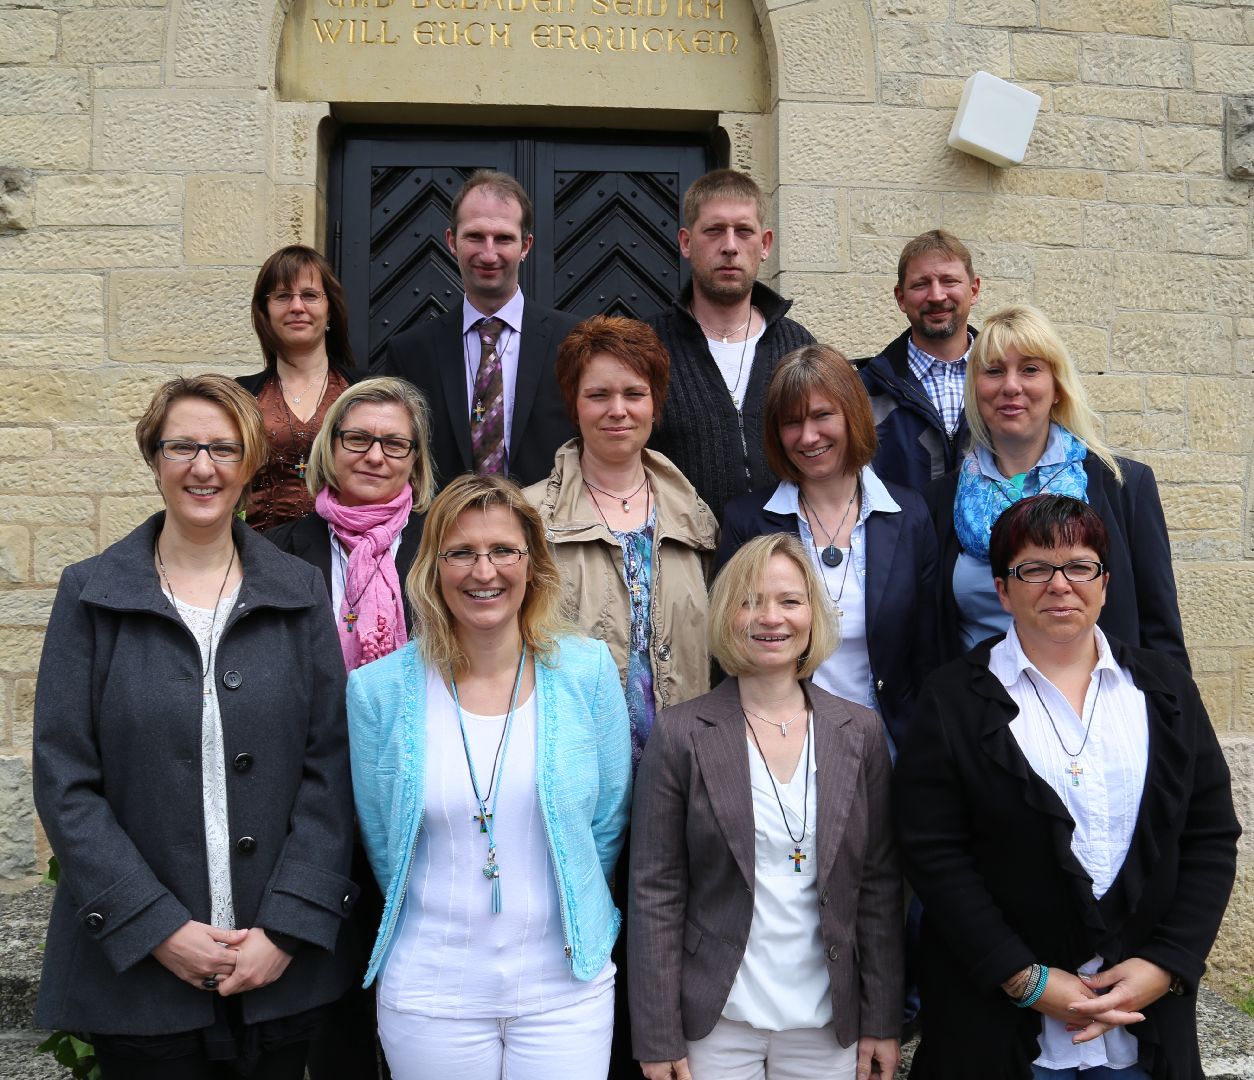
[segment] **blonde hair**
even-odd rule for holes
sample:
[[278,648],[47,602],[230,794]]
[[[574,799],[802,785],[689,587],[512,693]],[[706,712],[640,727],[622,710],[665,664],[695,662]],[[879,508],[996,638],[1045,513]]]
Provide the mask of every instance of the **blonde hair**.
[[741,608],[755,606],[770,558],[778,554],[789,558],[801,571],[811,615],[810,637],[804,653],[798,658],[798,677],[809,678],[839,645],[838,631],[832,615],[830,598],[799,540],[792,533],[772,533],[753,538],[739,548],[716,577],[710,596],[708,628],[710,652],[728,675],[738,676],[752,673],[753,668],[748,658],[747,635],[735,630],[736,617]]
[[326,486],[338,491],[338,480],[334,460],[334,435],[343,425],[348,412],[358,404],[397,404],[410,416],[410,437],[417,444],[409,480],[414,496],[413,509],[421,513],[429,507],[435,488],[434,472],[429,453],[430,425],[428,409],[421,392],[406,380],[392,377],[377,377],[363,380],[348,387],[328,408],[321,427],[311,447],[306,476],[306,485],[311,495],[316,496]]
[[523,531],[528,563],[527,587],[518,618],[523,641],[539,661],[550,662],[555,658],[558,637],[569,630],[562,616],[562,584],[557,566],[546,539],[545,527],[537,511],[525,499],[519,486],[497,475],[465,474],[452,481],[430,504],[418,552],[405,583],[406,594],[417,617],[414,636],[427,663],[456,677],[464,675],[470,663],[457,637],[455,621],[443,597],[439,577],[439,555],[448,534],[464,511],[502,506],[514,514]]
[[1099,418],[1089,403],[1078,372],[1053,324],[1039,309],[1028,305],[1013,305],[988,315],[972,347],[964,384],[964,408],[973,443],[996,453],[991,434],[979,412],[975,390],[976,377],[1000,361],[1012,347],[1025,356],[1040,360],[1049,367],[1055,384],[1057,400],[1051,407],[1050,418],[1077,438],[1122,482],[1122,470],[1114,454],[1099,436]]

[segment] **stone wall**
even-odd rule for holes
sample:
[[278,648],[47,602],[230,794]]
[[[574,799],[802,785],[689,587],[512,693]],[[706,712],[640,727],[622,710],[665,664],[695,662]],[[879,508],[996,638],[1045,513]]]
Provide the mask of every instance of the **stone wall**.
[[[1202,690],[1237,777],[1238,812],[1254,823],[1254,519],[1250,510],[1254,400],[1254,299],[1248,99],[1232,103],[1225,141],[1225,95],[1254,95],[1254,0],[1202,3],[1148,0],[755,0],[771,71],[770,112],[722,115],[735,164],[752,170],[774,193],[780,239],[769,270],[816,334],[856,356],[874,351],[904,325],[891,297],[897,252],[908,237],[942,223],[971,243],[985,287],[976,314],[1019,299],[1037,303],[1062,324],[1114,447],[1155,467],[1171,529],[1186,630]],[[0,878],[19,879],[44,861],[27,789],[33,684],[45,618],[61,568],[118,538],[158,502],[133,447],[130,427],[154,385],[176,371],[255,369],[259,359],[248,321],[248,294],[257,263],[282,242],[318,242],[329,105],[278,100],[275,65],[286,4],[272,0],[0,0],[0,551]],[[1040,93],[1042,109],[1024,166],[999,170],[944,145],[965,77],[981,68]],[[1215,965],[1235,979],[1254,971],[1253,894],[1254,865],[1246,845],[1238,891]],[[370,8],[372,0],[337,0],[334,6]]]

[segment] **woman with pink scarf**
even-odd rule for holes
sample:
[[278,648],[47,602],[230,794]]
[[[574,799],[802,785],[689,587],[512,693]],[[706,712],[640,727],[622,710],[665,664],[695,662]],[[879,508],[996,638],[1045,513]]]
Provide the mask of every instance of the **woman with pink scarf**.
[[[424,398],[410,383],[396,378],[371,378],[350,386],[329,407],[310,454],[306,479],[317,511],[265,533],[278,547],[322,569],[330,595],[346,669],[351,671],[406,644],[412,620],[402,584],[417,552],[426,512],[434,491],[434,477],[428,451],[429,425]],[[308,1065],[310,1080],[376,1075],[374,991],[353,990],[337,1005],[311,1050]],[[354,852],[353,877],[363,892],[351,919],[363,970],[382,910],[382,900],[359,845]]]

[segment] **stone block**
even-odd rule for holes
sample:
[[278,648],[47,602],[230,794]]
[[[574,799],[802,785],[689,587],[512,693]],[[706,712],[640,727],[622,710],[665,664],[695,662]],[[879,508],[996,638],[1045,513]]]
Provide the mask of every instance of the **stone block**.
[[9,523],[36,521],[41,523],[90,524],[95,520],[96,511],[94,504],[90,499],[79,497],[37,497],[0,494],[0,522]]
[[1179,207],[1168,212],[1169,224],[1168,250],[1217,255],[1244,255],[1249,252],[1250,240],[1249,212],[1245,209],[1223,209],[1212,207]]
[[42,629],[46,627],[56,590],[50,588],[36,589],[27,589],[7,590],[0,594],[0,623],[6,626],[19,626],[36,627]]
[[1209,262],[1212,293],[1216,310],[1239,316],[1254,316],[1254,259],[1216,259]]
[[[1248,180],[1254,179],[1254,93],[1225,98],[1224,109],[1224,161],[1226,174],[1233,179]],[[1250,81],[1245,86],[1254,86],[1254,81]]]
[[270,203],[268,242],[265,250],[270,251],[292,244],[315,245],[317,210],[317,193],[314,187],[307,185],[288,185],[273,188]]
[[19,881],[29,876],[35,861],[34,841],[35,817],[30,770],[24,756],[2,756],[0,760],[0,880]]
[[30,229],[34,223],[34,177],[30,170],[0,167],[0,233]]
[[49,227],[0,237],[0,264],[12,269],[57,270],[134,267],[173,266],[180,261],[179,231],[172,228],[123,228],[119,227],[57,228]]
[[1222,122],[1222,100],[1218,95],[1181,92],[1168,93],[1167,115],[1170,122],[1180,124],[1219,126]]
[[1160,483],[1241,483],[1244,477],[1244,461],[1236,455],[1193,452],[1180,453],[1150,451],[1137,456],[1152,468]]
[[[30,627],[19,627],[0,625],[0,673],[7,675],[19,675],[32,673],[36,670],[44,636],[43,630]],[[0,783],[0,798],[2,798],[3,787]]]
[[185,172],[261,172],[264,166],[262,97],[256,92],[187,90],[182,92],[108,91],[97,93],[93,164],[100,170],[139,170]]
[[143,64],[98,65],[93,70],[93,84],[97,90],[118,89],[150,89],[162,86],[162,69],[160,63]]
[[1164,37],[1171,33],[1171,7],[1168,0],[1041,0],[1040,23],[1041,27],[1074,32],[1091,32]]
[[1031,299],[1031,283],[1025,280],[1003,278],[990,274],[982,279],[980,298],[973,320],[977,326],[980,321],[980,313],[991,312],[1013,304],[1022,304],[1029,303]]
[[1172,314],[1161,312],[1124,312],[1116,315],[1112,328],[1112,348],[1115,354],[1123,357],[1130,367],[1143,372],[1174,373],[1190,375],[1231,373],[1233,363],[1232,327],[1229,319],[1213,315]]
[[937,226],[942,219],[941,195],[934,193],[869,189],[851,191],[848,198],[850,234],[911,238]]
[[182,179],[166,174],[109,174],[50,175],[39,178],[37,220],[40,225],[95,225],[128,226],[174,224],[181,221]]
[[1236,690],[1233,723],[1234,729],[1249,731],[1254,729],[1254,650],[1245,649],[1238,652],[1236,656]]
[[1131,174],[1113,174],[1106,178],[1106,197],[1114,203],[1176,205],[1187,201],[1187,183],[1182,179],[1170,177]]
[[113,9],[70,11],[63,16],[61,22],[61,58],[68,64],[124,63],[161,60],[164,52],[165,36],[165,13],[156,11]]
[[1039,117],[1027,151],[1026,164],[1031,165],[1043,164],[1048,166],[1119,171],[1137,170],[1141,160],[1140,126],[1129,122],[1054,114]]
[[1161,91],[1128,89],[1084,85],[1056,87],[1053,94],[1053,107],[1056,112],[1152,122],[1161,121],[1166,113],[1164,96]]
[[1129,206],[1107,203],[1087,205],[1084,210],[1084,240],[1087,246],[1120,250],[1142,250],[1159,251],[1165,249],[1169,235],[1168,211],[1162,208],[1139,205]]
[[1084,387],[1092,406],[1101,413],[1116,413],[1120,412],[1141,413],[1144,408],[1144,396],[1141,377],[1132,375],[1103,375],[1089,377],[1084,380]]
[[1206,261],[1187,255],[1131,252],[1121,256],[1115,263],[1115,289],[1121,307],[1132,310],[1178,312],[1204,312],[1212,310],[1213,275]]
[[34,10],[27,8],[19,8],[0,12],[0,64],[34,64],[46,62],[53,59],[57,50],[58,15],[51,11]]
[[1209,565],[1204,563],[1191,565],[1187,585],[1181,592],[1181,612],[1187,639],[1211,645],[1228,645],[1245,648],[1249,643],[1249,623],[1248,598],[1254,594],[1254,565]]
[[1195,178],[1188,181],[1188,202],[1200,206],[1220,206],[1249,207],[1254,200],[1254,187],[1247,181],[1219,179],[1214,180]]
[[[148,492],[153,484],[152,476],[136,450],[123,456],[111,457],[96,456],[86,469],[81,461],[72,459],[58,459],[50,461],[29,461],[0,462],[0,487],[7,491],[36,493],[51,490],[73,493],[94,494],[104,491],[114,493],[139,494]],[[156,387],[166,377],[158,377],[148,382],[141,396],[143,405],[147,405]]]
[[53,448],[53,436],[51,431],[45,428],[29,427],[9,427],[0,429],[0,459],[21,458],[42,458],[51,453]]
[[729,142],[729,166],[761,179],[776,175],[774,148],[777,142],[773,116],[743,113],[722,113],[720,117],[720,125]]
[[985,190],[989,165],[945,145],[952,118],[941,113],[912,109],[868,109],[836,104],[781,102],[779,107],[780,147],[779,178],[781,184],[828,185],[835,174],[850,186],[888,185],[909,190]]
[[262,71],[268,35],[259,31],[263,30],[260,0],[233,0],[230,18],[223,18],[222,6],[212,0],[181,0],[178,9],[173,51],[175,77],[180,80],[210,81],[215,85],[250,85],[266,78]]
[[1232,45],[1197,42],[1193,47],[1194,90],[1225,94],[1254,92],[1254,50],[1246,44]]
[[1185,393],[1187,383],[1187,376],[1165,375],[1163,376],[1150,376],[1145,379],[1145,395],[1147,406],[1151,411],[1183,412],[1187,403]]
[[0,525],[0,581],[11,583],[21,583],[29,580],[31,565],[30,538],[27,528],[20,525]]
[[1112,295],[1112,258],[1105,252],[1041,250],[1034,253],[1034,274],[1033,302],[1057,320],[1104,326],[1109,321],[1114,301]]
[[266,189],[269,183],[259,176],[230,177],[216,176],[192,176],[187,178],[186,213],[184,235],[184,255],[188,265],[248,265],[262,260],[266,221]]
[[1088,374],[1101,374],[1119,366],[1110,362],[1109,331],[1103,326],[1094,326],[1079,324],[1056,323],[1056,327],[1073,361],[1081,372]]
[[864,0],[828,0],[820,6],[799,5],[783,9],[772,18],[772,29],[776,40],[781,96],[825,100],[854,101],[873,101],[875,97],[876,56],[867,6]]
[[1112,414],[1104,418],[1104,423],[1107,443],[1119,453],[1156,448],[1180,449],[1185,445],[1185,430],[1179,416],[1168,414],[1154,414],[1147,416],[1138,416],[1130,414]]
[[275,102],[273,108],[272,152],[274,159],[274,175],[282,182],[312,184],[317,181],[318,154],[318,126],[329,114],[329,108],[325,104],[298,102]]
[[77,170],[85,168],[88,164],[90,152],[90,119],[85,115],[50,114],[32,115],[6,116],[0,127],[0,158],[6,165],[38,169]]
[[[103,290],[101,276],[86,274],[29,274],[0,272],[0,293],[5,299],[0,305],[0,332],[26,334],[37,328],[42,335],[96,333],[103,332]],[[13,357],[6,351],[6,361],[13,363]]]
[[1233,680],[1230,674],[1221,675],[1199,674],[1194,677],[1203,705],[1215,729],[1222,732],[1231,729],[1228,720],[1232,713],[1233,697]]
[[0,68],[0,101],[5,115],[34,114],[82,113],[88,108],[88,91],[84,77],[78,72],[52,68],[16,67]]
[[100,545],[102,550],[126,536],[155,512],[164,508],[160,498],[155,492],[150,496],[105,496],[100,501],[101,511],[101,530]]
[[876,355],[887,342],[899,335],[903,328],[902,316],[896,307],[891,290],[892,280],[851,274],[835,275],[820,273],[786,273],[780,276],[783,293],[795,299],[794,314],[820,341],[833,345],[850,358]]
[[0,333],[0,356],[4,357],[6,367],[42,367],[50,364],[67,367],[82,367],[101,362],[104,358],[103,339],[100,335],[32,334],[28,332],[24,334],[10,334]]
[[1005,31],[902,22],[880,24],[877,31],[876,58],[881,70],[948,76],[982,70],[1007,79],[1011,75],[1009,37]]
[[[986,288],[991,279],[1020,279],[1026,281],[1032,278],[1034,249],[1025,248],[1009,237],[1006,243],[995,243],[975,241],[968,245],[973,257],[973,267],[977,275],[984,279]],[[986,296],[981,292],[981,305],[987,308]]]
[[1167,524],[1170,530],[1201,529],[1228,530],[1235,534],[1239,533],[1243,512],[1243,492],[1240,486],[1200,485],[1164,485],[1160,492]]
[[848,232],[847,193],[840,189],[782,186],[778,193],[780,226],[778,241],[781,267],[788,270],[816,270],[843,271],[848,269]]
[[55,430],[55,445],[59,451],[85,456],[133,454],[137,452],[134,428],[132,424],[112,425],[76,425],[59,425]]
[[1082,209],[1079,203],[1067,200],[993,195],[954,194],[944,196],[945,225],[966,241],[999,241],[1012,234],[1022,244],[1078,245],[1082,237]]
[[920,90],[921,105],[930,108],[956,109],[960,102],[964,87],[964,80],[932,77],[922,79]]
[[955,14],[956,22],[977,25],[1007,27],[1027,27],[1037,25],[1037,7],[1036,0],[957,0]]
[[251,327],[249,303],[255,270],[231,270],[178,271],[118,271],[110,276],[110,356],[118,360],[163,363],[202,363],[215,368],[226,362],[258,358],[258,347]]
[[14,747],[22,749],[30,749],[33,743],[33,711],[36,680],[29,678],[14,679],[15,687],[11,742]]
[[994,193],[1030,196],[1048,196],[1067,199],[1100,200],[1105,197],[1106,186],[1113,177],[1108,178],[1102,172],[1094,170],[1018,167],[1011,169],[994,169],[991,173],[991,189]]
[[1037,79],[1055,82],[1069,82],[1079,79],[1080,51],[1079,41],[1074,36],[1058,33],[1037,33],[1025,32],[1012,34],[1013,64],[1014,75],[1017,80]]
[[1244,16],[1240,11],[1230,9],[1199,7],[1177,3],[1172,6],[1171,20],[1173,36],[1187,40],[1240,45],[1246,44]]
[[1160,87],[1172,89],[1186,88],[1193,86],[1189,47],[1182,42],[1087,34],[1082,37],[1082,71],[1086,81],[1132,87]]
[[923,80],[921,76],[896,73],[890,73],[880,76],[880,103],[889,106],[921,106],[923,102],[922,90]]
[[855,275],[883,277],[888,283],[886,290],[890,296],[892,292],[892,284],[896,279],[896,267],[903,241],[896,237],[863,237],[851,234],[849,244],[850,252],[849,271]]
[[95,555],[99,551],[94,528],[49,526],[36,529],[34,541],[34,580],[43,583],[56,583],[65,567]]
[[1215,177],[1222,172],[1222,140],[1220,131],[1174,125],[1145,127],[1142,133],[1146,172],[1193,173]]
[[[1254,378],[1230,378],[1224,379],[1194,379],[1188,384],[1189,446],[1192,450],[1249,455],[1254,431],[1249,418],[1254,415]],[[1247,590],[1245,596],[1254,595]]]
[[873,14],[877,20],[919,20],[942,23],[949,17],[949,0],[872,0]]

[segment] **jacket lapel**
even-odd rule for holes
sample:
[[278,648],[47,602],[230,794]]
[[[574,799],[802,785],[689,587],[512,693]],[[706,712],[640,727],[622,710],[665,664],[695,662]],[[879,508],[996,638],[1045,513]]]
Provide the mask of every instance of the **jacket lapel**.
[[703,781],[714,813],[729,849],[747,884],[753,885],[755,878],[755,841],[752,796],[744,716],[740,709],[737,679],[728,678],[702,700],[699,718],[706,726],[693,734],[694,747]]
[[817,873],[820,891],[831,873],[849,820],[850,808],[856,790],[864,752],[864,738],[851,726],[852,716],[841,700],[827,694],[816,694],[807,686],[814,713],[813,734],[817,771],[816,826]]
[[515,459],[522,444],[539,384],[545,357],[548,353],[548,340],[551,330],[549,315],[532,303],[524,303],[523,321],[519,350],[518,368],[515,383],[513,411],[511,421],[511,444],[509,448],[509,456],[511,460]]
[[867,640],[875,640],[877,634],[889,638],[907,629],[903,627],[880,628],[877,623],[881,598],[888,594],[893,576],[894,564],[904,513],[871,513],[867,520],[865,543],[867,571],[865,594]]
[[445,405],[464,470],[473,469],[473,458],[469,421],[469,405],[466,392],[467,366],[477,369],[478,357],[468,357],[462,330],[463,305],[457,302],[440,320],[436,361],[441,381]]

